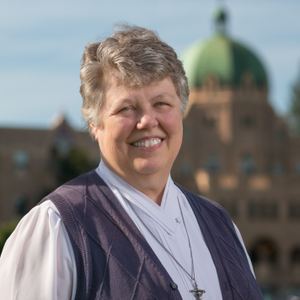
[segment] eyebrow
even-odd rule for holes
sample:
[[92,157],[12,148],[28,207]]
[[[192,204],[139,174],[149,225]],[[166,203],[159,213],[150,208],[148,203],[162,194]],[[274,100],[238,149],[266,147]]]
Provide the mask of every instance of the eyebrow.
[[124,97],[126,98],[121,98],[119,99],[114,101],[113,103],[117,105],[117,106],[120,105],[125,105],[130,104],[133,100],[134,102],[134,100],[128,97]]
[[163,98],[167,98],[174,99],[175,97],[174,96],[169,94],[170,93],[164,93],[160,94],[156,96],[153,97],[152,100]]

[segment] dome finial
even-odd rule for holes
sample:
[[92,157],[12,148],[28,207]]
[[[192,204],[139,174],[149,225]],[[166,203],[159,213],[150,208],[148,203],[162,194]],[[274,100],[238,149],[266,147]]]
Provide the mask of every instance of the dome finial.
[[215,16],[215,20],[216,32],[220,34],[226,34],[228,16],[227,13],[224,8],[221,7],[216,11]]

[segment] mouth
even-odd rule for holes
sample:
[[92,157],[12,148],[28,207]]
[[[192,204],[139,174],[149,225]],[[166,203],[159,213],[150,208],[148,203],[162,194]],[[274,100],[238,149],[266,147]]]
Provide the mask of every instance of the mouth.
[[150,138],[152,139],[142,140],[144,141],[139,141],[132,143],[133,146],[138,147],[151,147],[156,145],[162,142],[163,140],[164,139],[156,138]]

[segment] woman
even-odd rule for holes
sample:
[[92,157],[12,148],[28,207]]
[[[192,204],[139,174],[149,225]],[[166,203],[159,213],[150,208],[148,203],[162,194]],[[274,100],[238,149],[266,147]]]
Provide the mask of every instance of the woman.
[[91,133],[100,146],[101,162],[96,170],[75,179],[57,189],[23,219],[7,243],[0,264],[0,289],[7,299],[192,299],[214,300],[221,299],[263,299],[253,274],[250,263],[238,231],[223,208],[174,184],[170,176],[170,171],[181,146],[182,138],[182,117],[187,105],[189,92],[187,81],[182,65],[173,49],[159,39],[155,33],[146,29],[126,25],[116,29],[113,35],[100,43],[89,44],[84,52],[81,70],[81,93],[83,98],[82,113],[89,126]]

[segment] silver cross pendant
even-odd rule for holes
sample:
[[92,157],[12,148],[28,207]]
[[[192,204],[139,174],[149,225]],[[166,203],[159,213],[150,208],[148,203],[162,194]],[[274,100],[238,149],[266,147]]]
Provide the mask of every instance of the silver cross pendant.
[[192,292],[193,294],[194,295],[196,299],[201,300],[202,298],[202,296],[205,292],[205,290],[199,290],[197,286],[196,287],[194,290],[190,290],[191,294]]

